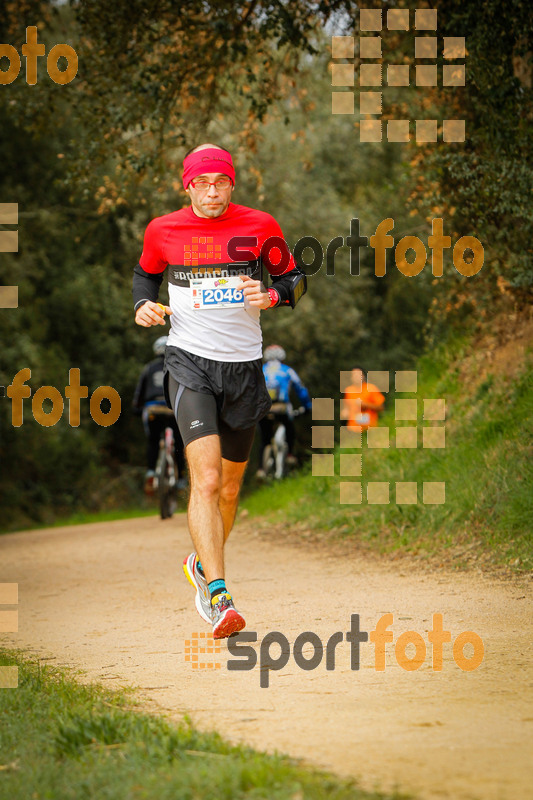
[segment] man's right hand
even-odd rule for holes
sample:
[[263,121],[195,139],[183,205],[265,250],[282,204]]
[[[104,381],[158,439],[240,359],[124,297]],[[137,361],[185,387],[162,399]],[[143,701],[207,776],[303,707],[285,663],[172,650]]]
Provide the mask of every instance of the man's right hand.
[[141,326],[146,327],[157,325],[165,325],[165,314],[171,315],[172,311],[170,307],[150,301],[147,301],[137,309],[135,316],[135,323]]

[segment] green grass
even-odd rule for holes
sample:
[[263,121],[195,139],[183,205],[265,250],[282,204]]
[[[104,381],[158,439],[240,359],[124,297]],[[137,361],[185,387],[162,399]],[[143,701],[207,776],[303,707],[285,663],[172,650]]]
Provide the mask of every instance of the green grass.
[[326,774],[303,769],[287,757],[266,755],[247,748],[231,746],[217,734],[202,734],[186,722],[177,727],[161,718],[135,712],[130,707],[133,701],[131,693],[114,693],[101,687],[79,685],[63,671],[23,660],[18,654],[0,651],[0,665],[19,664],[19,688],[0,690],[0,796],[14,800],[148,800],[238,800],[242,798],[278,800],[390,800],[400,796],[362,792],[351,782],[344,782]]
[[[523,570],[533,568],[533,546],[531,532],[533,513],[533,372],[531,359],[516,379],[489,377],[472,391],[461,375],[462,358],[468,351],[468,342],[456,342],[454,346],[422,358],[418,365],[418,398],[446,398],[446,447],[442,449],[423,449],[421,427],[445,424],[441,422],[426,422],[422,419],[423,403],[418,403],[418,447],[414,449],[395,449],[394,395],[390,396],[379,426],[390,427],[391,443],[390,449],[367,449],[363,439],[363,491],[367,481],[381,481],[390,483],[390,504],[368,505],[365,499],[361,505],[340,505],[339,500],[339,477],[313,477],[308,470],[277,484],[263,487],[243,503],[251,515],[265,515],[272,521],[306,527],[359,541],[383,551],[400,550],[436,554],[448,550],[458,566],[462,565],[461,547],[470,561],[474,553],[489,554],[492,560]],[[418,483],[418,503],[414,505],[395,504],[395,484],[398,480]],[[446,482],[445,504],[430,505],[422,503],[422,482]],[[335,450],[335,474],[339,476],[339,447]],[[399,422],[398,427],[415,423]]]

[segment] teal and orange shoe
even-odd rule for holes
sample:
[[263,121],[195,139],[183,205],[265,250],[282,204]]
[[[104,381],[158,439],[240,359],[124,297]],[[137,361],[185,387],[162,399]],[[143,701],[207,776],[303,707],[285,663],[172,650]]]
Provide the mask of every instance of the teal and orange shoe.
[[212,610],[213,639],[220,639],[225,638],[243,629],[246,623],[243,617],[235,608],[231,595],[227,593],[222,593],[215,596],[211,602]]
[[195,604],[198,612],[202,619],[210,625],[212,621],[211,606],[211,599],[210,594],[205,576],[198,570],[198,556],[194,553],[192,553],[184,559],[183,566],[184,573],[191,584],[196,590]]

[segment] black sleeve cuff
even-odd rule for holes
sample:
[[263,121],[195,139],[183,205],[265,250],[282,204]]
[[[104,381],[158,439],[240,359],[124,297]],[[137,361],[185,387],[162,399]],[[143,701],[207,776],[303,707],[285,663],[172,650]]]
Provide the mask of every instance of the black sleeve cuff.
[[134,269],[132,292],[135,312],[144,302],[149,301],[157,302],[160,287],[164,276],[164,272],[154,274],[146,272],[138,263]]

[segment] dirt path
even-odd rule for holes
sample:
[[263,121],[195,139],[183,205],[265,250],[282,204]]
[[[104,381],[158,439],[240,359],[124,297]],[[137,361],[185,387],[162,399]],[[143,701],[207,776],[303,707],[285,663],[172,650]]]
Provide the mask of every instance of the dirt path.
[[[302,671],[291,656],[285,668],[268,672],[270,687],[261,689],[259,666],[249,671],[228,671],[226,645],[220,654],[204,656],[206,663],[221,662],[221,668],[194,669],[185,659],[186,642],[193,633],[207,630],[194,609],[192,589],[181,572],[181,559],[191,550],[185,520],[183,515],[169,522],[148,518],[0,536],[0,582],[19,583],[19,634],[3,634],[0,641],[84,670],[89,679],[141,687],[143,697],[176,717],[186,712],[200,728],[215,728],[228,738],[268,750],[277,749],[343,775],[356,776],[366,789],[398,787],[422,798],[452,798],[456,800],[521,800],[532,796],[533,669],[531,651],[533,607],[529,581],[505,582],[476,573],[458,574],[425,572],[417,567],[352,554],[341,558],[307,546],[283,545],[235,528],[227,554],[228,583],[247,619],[248,630],[258,633],[257,654],[268,631],[281,631],[292,644],[299,633],[313,630],[326,642],[335,631],[349,631],[351,614],[360,614],[361,630],[372,631],[383,614],[393,612],[394,643],[404,630],[420,632],[428,648],[425,663],[417,671],[406,671],[397,664],[394,644],[386,644],[386,670],[379,672],[374,669],[374,643],[362,644],[360,671],[350,669],[350,646],[345,640],[337,646],[335,671],[326,671],[325,660],[313,671]],[[435,612],[441,613],[453,640],[464,630],[476,631],[485,643],[485,659],[476,671],[464,672],[455,664],[450,644],[445,644],[442,672],[433,671],[427,635]],[[312,658],[313,645],[304,647],[304,657]],[[273,657],[281,651],[273,645]]]

